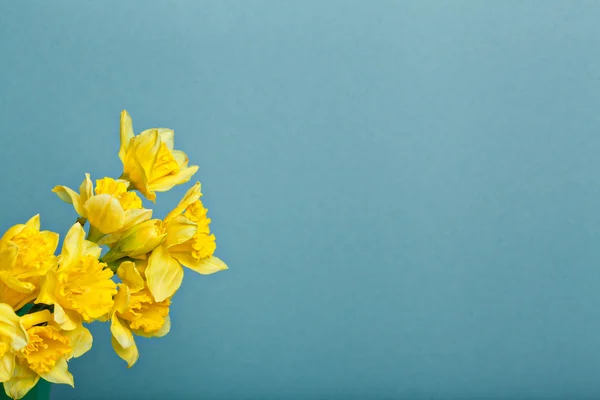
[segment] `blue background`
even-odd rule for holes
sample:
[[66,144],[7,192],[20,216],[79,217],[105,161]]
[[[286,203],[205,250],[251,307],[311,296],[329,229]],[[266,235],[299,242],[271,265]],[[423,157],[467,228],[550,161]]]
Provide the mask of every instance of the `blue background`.
[[[16,2],[0,1],[0,165],[2,230],[41,212],[43,227],[64,234],[76,215],[49,191],[56,183],[77,187],[87,171],[95,178],[119,175],[118,120],[121,109],[130,110],[136,131],[157,126],[174,128],[177,145],[197,164],[218,245],[217,254],[231,266],[229,271],[206,277],[189,272],[172,305],[173,331],[161,340],[139,340],[141,359],[130,371],[112,351],[107,325],[92,326],[96,344],[89,354],[71,363],[77,388],[56,387],[54,399],[128,398],[279,399],[583,398],[600,396],[600,29],[600,3],[593,1],[190,1]],[[164,216],[188,186],[159,196],[155,215]]]

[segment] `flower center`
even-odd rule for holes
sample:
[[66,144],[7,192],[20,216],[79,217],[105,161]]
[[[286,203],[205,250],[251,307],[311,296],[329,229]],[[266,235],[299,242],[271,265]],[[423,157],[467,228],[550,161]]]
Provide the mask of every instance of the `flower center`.
[[184,211],[184,216],[191,221],[197,223],[197,230],[192,240],[192,256],[198,260],[212,256],[216,248],[215,236],[210,233],[209,225],[211,221],[207,216],[208,210],[203,206],[202,201],[198,200],[192,204]]
[[83,318],[87,322],[99,318],[109,312],[113,305],[113,297],[117,292],[116,285],[111,279],[113,274],[111,270],[107,268],[105,263],[101,263],[94,256],[83,256],[78,263],[64,270],[59,270],[58,278],[60,289],[61,305],[66,308],[77,311]]
[[69,338],[61,334],[58,329],[50,326],[35,326],[28,329],[29,343],[25,348],[20,351],[19,356],[25,359],[32,370],[39,374],[47,373],[55,366],[57,361],[62,357],[67,355],[71,352],[71,348]]
[[161,302],[155,302],[149,291],[146,289],[131,294],[129,305],[125,313],[119,313],[119,317],[130,322],[130,329],[141,329],[146,333],[151,333],[160,330],[164,324],[165,320],[169,313],[170,299],[167,299]]
[[142,202],[138,195],[134,192],[129,191],[125,182],[121,181],[117,181],[111,178],[106,177],[96,181],[95,195],[104,194],[109,194],[118,200],[123,208],[125,210],[142,208]]
[[45,271],[53,266],[56,261],[54,254],[56,243],[47,232],[41,232],[36,229],[29,227],[25,227],[22,231],[10,239],[13,243],[17,245],[19,249],[13,273],[15,276],[26,273],[30,276],[36,274],[32,271]]
[[173,156],[171,151],[164,142],[161,142],[156,158],[156,161],[152,169],[151,173],[152,175],[150,180],[157,180],[165,177],[169,175],[173,175],[178,173],[180,169],[179,165]]

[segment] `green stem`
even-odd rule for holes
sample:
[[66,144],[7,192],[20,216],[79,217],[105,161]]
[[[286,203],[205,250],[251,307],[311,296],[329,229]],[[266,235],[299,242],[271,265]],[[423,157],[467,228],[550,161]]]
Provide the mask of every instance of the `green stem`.
[[91,225],[86,239],[87,240],[98,243],[97,242],[106,234],[104,234]]

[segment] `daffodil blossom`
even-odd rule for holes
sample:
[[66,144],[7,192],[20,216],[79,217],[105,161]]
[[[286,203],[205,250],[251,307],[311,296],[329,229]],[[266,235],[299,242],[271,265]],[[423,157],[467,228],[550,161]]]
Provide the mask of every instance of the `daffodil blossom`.
[[40,278],[56,266],[57,259],[54,253],[58,244],[59,237],[57,233],[46,231],[40,231],[40,220],[39,215],[34,215],[27,223],[15,225],[6,232],[0,240],[0,303],[5,303],[17,310],[36,298],[39,292]]
[[11,378],[13,374],[15,366],[15,357],[16,352],[24,348],[29,343],[29,338],[25,328],[11,306],[0,302],[0,382],[5,382]]
[[47,310],[37,312],[20,317],[21,325],[26,329],[29,339],[27,345],[16,352],[16,361],[12,377],[4,382],[4,388],[7,395],[14,399],[19,399],[25,396],[38,382],[40,378],[52,383],[74,385],[73,377],[68,370],[68,360],[82,355],[92,347],[92,336],[86,328],[79,326],[73,330],[61,330],[54,321],[52,314]]
[[[141,224],[152,222],[153,230],[136,230],[134,226],[131,234],[126,236],[110,235],[103,238],[100,243],[109,245],[112,249],[102,258],[106,261],[111,261],[126,257],[148,259],[148,267],[146,271],[147,286],[154,297],[159,302],[173,295],[180,286],[184,275],[183,266],[202,274],[210,274],[227,269],[226,263],[213,255],[216,248],[215,236],[210,233],[209,227],[210,221],[207,217],[207,211],[199,200],[201,196],[201,187],[198,181],[185,195],[176,207],[167,215],[163,221],[157,220],[147,221]],[[144,252],[150,252],[147,256]]]
[[175,186],[189,181],[198,169],[198,166],[188,166],[189,161],[187,155],[182,151],[174,149],[174,133],[171,129],[157,128],[145,130],[138,135],[134,134],[131,118],[125,109],[121,114],[120,135],[121,142],[119,156],[123,164],[123,179],[130,181],[133,188],[140,191],[148,200],[155,201],[156,197],[155,192],[164,192]]
[[80,223],[75,223],[66,235],[57,269],[49,271],[42,281],[42,288],[40,294],[35,302],[54,306],[54,320],[62,329],[69,330],[75,329],[83,322],[89,322],[101,319],[110,312],[114,304],[113,297],[117,292],[115,283],[111,280],[113,273],[106,265],[98,260],[101,251],[100,247],[95,244],[85,240],[85,233]]
[[136,193],[128,190],[129,182],[121,179],[104,178],[96,181],[95,189],[88,173],[85,178],[79,189],[79,193],[65,186],[56,186],[53,190],[59,198],[68,203],[73,204],[75,211],[89,222],[93,230],[103,234],[108,234],[122,230],[126,230],[138,223],[151,218],[152,210],[142,208],[142,201]]
[[170,331],[170,320],[169,315],[170,297],[160,302],[155,301],[135,263],[130,261],[125,261],[118,267],[117,274],[123,283],[119,285],[119,292],[115,297],[115,301],[111,316],[112,345],[117,354],[128,363],[128,367],[133,366],[139,357],[139,353],[133,335],[148,337],[162,337]]

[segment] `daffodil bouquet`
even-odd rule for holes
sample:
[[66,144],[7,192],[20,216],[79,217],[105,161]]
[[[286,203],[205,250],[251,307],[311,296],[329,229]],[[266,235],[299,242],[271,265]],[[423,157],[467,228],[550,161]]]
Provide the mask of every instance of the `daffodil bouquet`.
[[55,255],[60,236],[56,233],[41,230],[39,215],[7,230],[0,240],[0,378],[7,396],[20,400],[42,379],[51,383],[74,385],[74,379],[68,368],[69,359],[85,354],[92,346],[92,335],[85,325],[95,321],[109,322],[114,350],[131,368],[139,357],[134,336],[161,337],[170,331],[169,309],[172,297],[181,285],[185,267],[202,274],[210,274],[227,269],[225,263],[213,255],[216,248],[215,237],[210,231],[207,210],[202,204],[200,182],[194,184],[177,205],[164,219],[152,219],[152,209],[144,208],[139,193],[152,202],[156,202],[156,192],[163,192],[189,181],[199,167],[188,165],[188,157],[184,152],[174,149],[174,133],[171,129],[153,128],[134,135],[130,115],[125,111],[121,112],[119,156],[123,164],[123,174],[117,179],[106,177],[93,181],[88,173],[77,191],[65,186],[57,186],[52,190],[62,200],[72,205],[78,217],[65,236],[60,254]]

